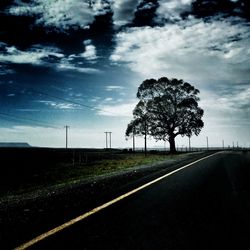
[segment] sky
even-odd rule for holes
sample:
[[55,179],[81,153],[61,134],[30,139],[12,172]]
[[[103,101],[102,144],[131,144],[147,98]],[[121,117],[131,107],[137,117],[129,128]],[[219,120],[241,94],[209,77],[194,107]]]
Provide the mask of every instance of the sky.
[[[1,0],[0,5],[0,142],[26,142],[33,146],[46,147],[65,147],[65,125],[70,126],[68,133],[68,147],[105,148],[105,132],[112,132],[112,147],[132,147],[132,141],[125,138],[125,132],[127,125],[132,118],[132,111],[138,101],[136,97],[137,89],[144,79],[164,77],[182,79],[199,89],[200,105],[204,110],[204,127],[198,137],[191,137],[191,147],[205,147],[208,139],[210,146],[222,146],[223,139],[225,147],[237,145],[250,148],[250,5],[249,0],[64,0]],[[179,148],[188,146],[188,137],[176,137],[176,143]],[[149,147],[164,147],[164,141],[156,142],[149,137]],[[136,138],[136,147],[143,147],[143,138]]]

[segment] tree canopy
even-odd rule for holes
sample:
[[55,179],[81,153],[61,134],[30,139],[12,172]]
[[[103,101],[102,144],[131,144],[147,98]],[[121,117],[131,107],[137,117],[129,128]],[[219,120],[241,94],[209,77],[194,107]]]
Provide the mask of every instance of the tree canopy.
[[138,89],[137,96],[139,101],[133,112],[133,120],[128,125],[126,132],[126,137],[132,134],[148,136],[149,135],[158,140],[170,141],[170,150],[173,154],[176,151],[175,146],[175,137],[179,135],[184,136],[190,136],[199,134],[204,125],[202,120],[203,110],[198,106],[199,96],[198,98],[199,90],[190,84],[182,80],[174,79],[169,79],[166,77],[162,77],[157,80],[153,79],[148,79],[142,82]]

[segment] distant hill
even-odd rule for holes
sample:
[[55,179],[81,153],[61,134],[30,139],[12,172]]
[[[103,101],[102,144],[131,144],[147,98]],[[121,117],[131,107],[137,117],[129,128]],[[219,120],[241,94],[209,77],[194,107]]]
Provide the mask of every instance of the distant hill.
[[0,142],[0,148],[26,148],[31,147],[28,143],[24,142]]

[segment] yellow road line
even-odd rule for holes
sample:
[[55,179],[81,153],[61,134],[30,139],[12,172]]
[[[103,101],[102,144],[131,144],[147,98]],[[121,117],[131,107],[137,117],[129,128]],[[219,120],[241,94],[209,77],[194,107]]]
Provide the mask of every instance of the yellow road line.
[[90,216],[110,206],[115,203],[119,202],[127,197],[132,195],[137,192],[155,183],[186,168],[191,166],[192,165],[217,154],[221,152],[218,152],[211,155],[202,158],[186,165],[169,173],[162,176],[139,187],[120,196],[108,202],[89,211],[65,223],[49,231],[44,233],[29,241],[23,244],[16,248],[14,249],[17,250],[23,250],[43,240],[48,237],[57,233]]

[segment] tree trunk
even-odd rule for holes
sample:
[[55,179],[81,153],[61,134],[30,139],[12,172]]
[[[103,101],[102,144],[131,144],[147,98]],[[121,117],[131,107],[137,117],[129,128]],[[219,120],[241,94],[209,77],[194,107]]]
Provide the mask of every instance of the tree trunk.
[[174,153],[176,153],[175,142],[175,137],[174,136],[170,136],[169,139],[170,149],[170,153],[176,154]]
[[145,133],[144,141],[145,145],[144,144],[145,149],[144,147],[145,152],[145,156],[147,156],[147,134]]

